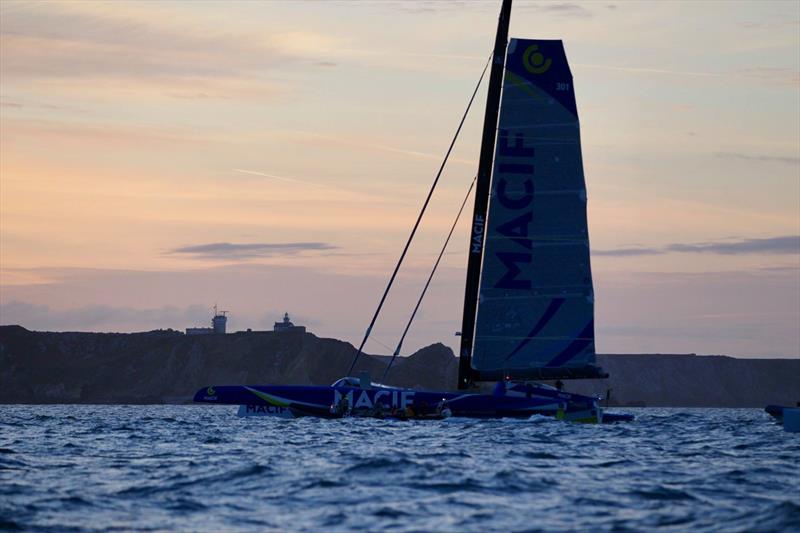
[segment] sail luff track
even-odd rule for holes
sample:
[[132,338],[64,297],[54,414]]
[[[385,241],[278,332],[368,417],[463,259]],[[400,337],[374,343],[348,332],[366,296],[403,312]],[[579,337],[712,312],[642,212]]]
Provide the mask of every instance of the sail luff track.
[[487,61],[477,83],[446,153],[418,216],[403,250],[391,276],[375,312],[365,333],[365,335],[349,368],[346,375],[350,375],[355,367],[358,360],[369,337],[395,279],[417,230],[439,180],[458,137],[487,70],[490,61]]
[[417,313],[448,245],[466,204],[477,180],[477,175],[471,183],[448,234],[439,254],[410,317],[389,363],[382,376],[381,381],[385,380],[396,358],[399,354],[401,350],[403,342]]
[[458,389],[466,389],[472,381],[471,358],[475,328],[484,240],[489,197],[498,118],[512,1],[504,0],[501,9],[493,54],[492,65],[489,82],[480,154],[470,238],[461,333],[461,343],[459,357]]

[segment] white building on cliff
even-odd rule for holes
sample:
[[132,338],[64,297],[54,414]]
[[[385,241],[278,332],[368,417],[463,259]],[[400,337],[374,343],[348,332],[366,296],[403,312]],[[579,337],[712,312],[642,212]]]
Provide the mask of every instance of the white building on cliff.
[[286,312],[282,322],[275,322],[273,330],[275,332],[305,332],[306,328],[303,326],[296,326],[291,322],[289,317],[288,312]]
[[226,334],[227,314],[228,311],[217,311],[217,304],[214,307],[214,315],[212,319],[212,327],[202,327],[186,328],[186,335],[200,335],[215,334],[222,335]]

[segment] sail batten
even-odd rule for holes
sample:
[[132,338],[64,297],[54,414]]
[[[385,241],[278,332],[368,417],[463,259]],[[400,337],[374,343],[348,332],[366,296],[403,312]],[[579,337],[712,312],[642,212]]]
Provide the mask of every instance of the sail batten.
[[470,363],[474,380],[507,379],[544,379],[596,377],[601,373],[595,365],[594,330],[594,299],[590,263],[585,184],[582,163],[579,128],[571,75],[561,41],[527,40],[512,39],[508,46],[486,226],[475,333]]

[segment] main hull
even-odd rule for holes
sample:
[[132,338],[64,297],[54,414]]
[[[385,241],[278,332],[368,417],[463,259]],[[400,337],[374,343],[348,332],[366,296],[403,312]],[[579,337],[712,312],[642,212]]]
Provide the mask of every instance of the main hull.
[[[412,413],[412,418],[434,418],[445,409],[449,416],[477,418],[501,418],[505,417],[526,418],[536,414],[556,417],[564,420],[588,422],[602,422],[602,410],[594,398],[559,391],[543,386],[521,385],[490,394],[421,391],[380,386],[366,388],[346,386],[212,386],[199,390],[194,397],[194,402],[242,406],[239,412],[241,416],[256,415],[292,418],[310,416],[337,418],[347,414],[369,416],[379,413],[388,417],[395,413]],[[341,408],[342,404],[347,406],[346,414]]]

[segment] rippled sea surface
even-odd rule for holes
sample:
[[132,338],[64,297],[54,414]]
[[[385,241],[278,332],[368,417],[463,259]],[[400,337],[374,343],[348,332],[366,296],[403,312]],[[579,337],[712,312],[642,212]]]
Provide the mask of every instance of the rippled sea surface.
[[786,433],[763,412],[753,409],[628,409],[637,415],[636,422],[610,426],[568,424],[549,419],[410,421],[236,418],[235,407],[205,406],[0,406],[0,529],[47,530],[190,530],[194,531],[387,529],[425,531],[645,530],[800,531],[800,435]]

